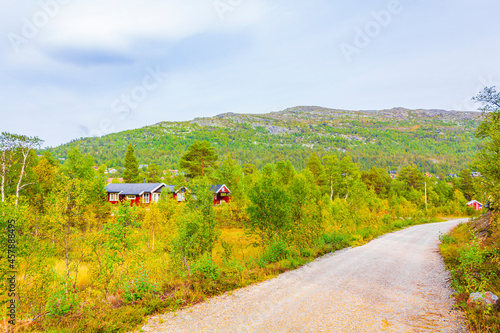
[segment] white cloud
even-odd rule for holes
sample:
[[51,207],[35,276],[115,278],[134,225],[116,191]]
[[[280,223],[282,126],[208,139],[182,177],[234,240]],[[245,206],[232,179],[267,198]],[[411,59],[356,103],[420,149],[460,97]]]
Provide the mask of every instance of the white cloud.
[[87,0],[83,1],[75,1],[67,5],[44,37],[44,42],[50,45],[80,48],[106,48],[125,51],[134,46],[135,41],[148,39],[174,42],[196,34],[226,29],[236,29],[253,23],[263,15],[265,6],[262,1],[243,2],[241,6],[245,6],[244,10],[235,10],[225,15],[234,17],[222,22],[211,0],[167,0],[163,1],[153,0],[144,0],[140,1],[130,0]]

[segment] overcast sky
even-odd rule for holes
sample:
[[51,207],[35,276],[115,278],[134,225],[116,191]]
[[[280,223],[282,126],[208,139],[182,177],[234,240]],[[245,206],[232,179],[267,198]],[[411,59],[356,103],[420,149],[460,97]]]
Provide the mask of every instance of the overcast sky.
[[410,108],[436,108],[452,110],[476,110],[470,98],[485,86],[500,85],[500,25],[498,21],[500,2],[481,0],[399,0],[346,1],[316,0],[62,0],[19,1],[7,0],[0,4],[0,130],[39,137],[50,147],[84,136],[99,135],[148,125],[163,121],[174,121],[213,116],[224,112],[265,113],[299,105],[313,105],[351,110],[392,108],[398,106]]

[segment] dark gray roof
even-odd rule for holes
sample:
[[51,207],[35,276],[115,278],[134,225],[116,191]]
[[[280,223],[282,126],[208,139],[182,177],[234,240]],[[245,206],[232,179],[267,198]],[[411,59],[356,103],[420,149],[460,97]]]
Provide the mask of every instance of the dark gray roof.
[[179,188],[175,189],[178,186],[174,185],[167,185],[165,189],[167,191],[172,194],[180,192],[184,192],[189,191],[189,189],[183,186]]
[[[223,186],[225,186],[225,184],[221,184],[223,185],[212,185],[211,187],[211,191],[212,189],[213,193],[217,193],[221,190]],[[229,193],[230,193],[230,192],[229,188],[227,188],[227,185],[226,188],[228,189]]]
[[107,193],[118,193],[122,195],[140,195],[144,193],[151,193],[156,190],[161,193],[163,186],[167,186],[163,183],[134,183],[136,184],[130,183],[111,183],[106,186]]

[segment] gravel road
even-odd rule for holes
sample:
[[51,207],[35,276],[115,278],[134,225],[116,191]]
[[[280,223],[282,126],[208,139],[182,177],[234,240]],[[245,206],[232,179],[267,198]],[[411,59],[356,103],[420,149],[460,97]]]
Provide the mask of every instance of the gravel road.
[[361,247],[345,249],[325,256],[299,269],[285,273],[271,280],[241,289],[180,311],[151,317],[142,330],[148,332],[345,332],[466,332],[463,319],[458,311],[452,309],[451,291],[447,283],[449,276],[445,270],[443,262],[438,252],[438,232],[446,232],[465,219],[446,222],[416,226],[385,235]]

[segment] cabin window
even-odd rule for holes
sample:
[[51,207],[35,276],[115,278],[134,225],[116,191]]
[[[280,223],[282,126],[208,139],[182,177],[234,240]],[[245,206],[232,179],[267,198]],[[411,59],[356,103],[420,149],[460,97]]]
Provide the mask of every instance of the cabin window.
[[119,201],[119,194],[117,193],[110,193],[110,201]]
[[144,193],[143,196],[143,203],[150,203],[150,193]]
[[128,195],[126,196],[127,200],[135,200],[136,198],[136,196],[134,195]]
[[152,201],[157,202],[159,201],[160,195],[159,193],[153,193],[152,196]]
[[227,193],[220,193],[221,198],[222,197],[226,197],[227,195]]
[[185,198],[184,193],[177,193],[177,200],[178,202],[185,201]]

